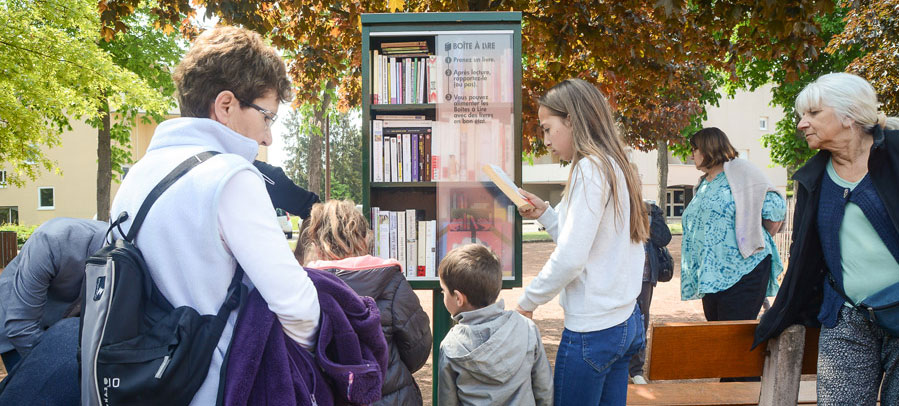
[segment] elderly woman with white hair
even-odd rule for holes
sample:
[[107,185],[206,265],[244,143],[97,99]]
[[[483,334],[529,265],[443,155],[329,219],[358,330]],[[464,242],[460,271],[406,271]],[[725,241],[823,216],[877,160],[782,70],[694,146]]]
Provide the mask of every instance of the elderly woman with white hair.
[[845,73],[834,73],[820,77],[797,96],[796,109],[801,118],[798,128],[811,148],[819,150],[792,178],[799,184],[789,265],[783,284],[773,306],[763,317],[756,332],[756,345],[779,334],[791,324],[821,325],[817,378],[818,403],[822,405],[875,405],[879,389],[882,406],[899,405],[899,319],[899,234],[899,119],[879,113],[876,93],[868,82],[857,76]]

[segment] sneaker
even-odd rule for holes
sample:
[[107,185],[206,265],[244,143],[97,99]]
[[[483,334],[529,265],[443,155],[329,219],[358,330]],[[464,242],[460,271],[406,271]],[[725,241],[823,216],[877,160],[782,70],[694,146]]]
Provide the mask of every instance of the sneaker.
[[641,375],[636,375],[632,377],[631,378],[632,383],[640,385],[644,385],[648,383],[646,379]]

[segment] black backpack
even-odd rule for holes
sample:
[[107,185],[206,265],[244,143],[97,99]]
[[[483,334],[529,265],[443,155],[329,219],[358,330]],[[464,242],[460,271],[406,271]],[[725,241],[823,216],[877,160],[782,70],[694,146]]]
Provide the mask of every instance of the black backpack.
[[669,250],[665,247],[657,247],[652,243],[653,248],[657,249],[656,253],[658,260],[658,265],[659,269],[657,282],[668,282],[673,278],[674,270],[674,262]]
[[88,259],[82,289],[82,301],[79,346],[82,405],[188,405],[206,378],[211,359],[231,311],[239,305],[243,272],[238,266],[224,302],[216,315],[201,315],[189,306],[174,308],[155,285],[139,248],[135,244],[135,238],[152,205],[166,189],[195,166],[218,153],[205,152],[190,157],[179,165],[152,190],[142,204],[127,234],[121,231],[121,223],[129,218],[124,211],[111,225],[109,231],[117,227],[123,238],[105,246]]

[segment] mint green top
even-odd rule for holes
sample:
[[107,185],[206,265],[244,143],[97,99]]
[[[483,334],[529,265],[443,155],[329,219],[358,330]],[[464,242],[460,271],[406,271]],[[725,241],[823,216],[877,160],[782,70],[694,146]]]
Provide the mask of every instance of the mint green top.
[[[844,291],[848,297],[857,303],[888,286],[899,283],[899,265],[859,206],[851,202],[847,202],[844,215],[839,231],[839,237]],[[829,177],[839,186],[852,190],[862,181],[850,182],[839,177],[832,165],[832,161],[828,161],[826,170]]]

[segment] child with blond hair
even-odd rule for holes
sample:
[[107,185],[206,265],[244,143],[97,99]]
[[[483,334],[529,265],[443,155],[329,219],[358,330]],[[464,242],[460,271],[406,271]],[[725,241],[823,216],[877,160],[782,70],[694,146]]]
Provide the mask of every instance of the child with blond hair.
[[412,375],[424,365],[430,353],[432,337],[428,317],[404,276],[401,264],[393,259],[387,260],[369,255],[372,237],[368,222],[352,201],[344,200],[331,200],[313,205],[310,215],[302,223],[295,254],[298,260],[307,267],[323,270],[335,274],[359,295],[374,298],[380,311],[381,327],[388,344],[388,367],[382,390],[382,398],[373,405],[422,405],[421,392]]

